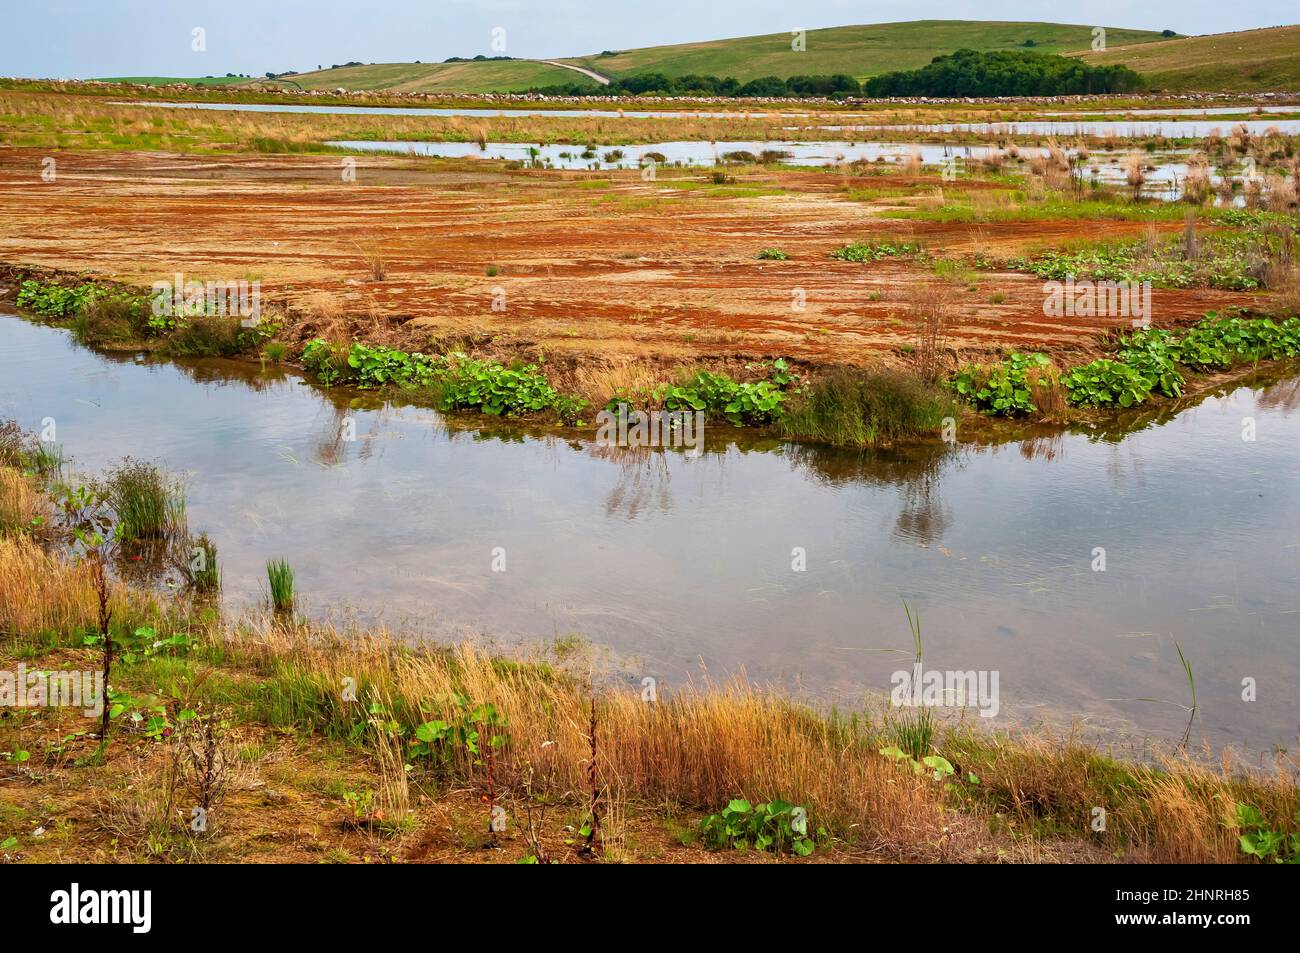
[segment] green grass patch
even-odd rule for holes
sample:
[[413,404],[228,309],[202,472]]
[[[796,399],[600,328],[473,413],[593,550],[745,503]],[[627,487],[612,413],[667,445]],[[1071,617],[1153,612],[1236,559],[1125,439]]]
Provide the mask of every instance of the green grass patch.
[[935,434],[940,430],[944,418],[954,413],[955,404],[949,395],[911,375],[884,373],[865,373],[845,369],[835,371],[805,386],[787,409],[780,422],[781,432],[787,437],[811,440],[842,446],[869,447]]

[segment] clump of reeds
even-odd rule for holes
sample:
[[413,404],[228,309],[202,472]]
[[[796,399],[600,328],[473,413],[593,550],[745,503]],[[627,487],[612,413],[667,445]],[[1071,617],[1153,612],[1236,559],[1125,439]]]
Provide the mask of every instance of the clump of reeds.
[[904,158],[903,163],[903,168],[905,173],[910,176],[917,176],[922,172],[923,161],[921,151],[915,148],[910,150]]
[[[369,720],[368,740],[374,755],[377,769],[377,785],[375,797],[375,818],[387,831],[400,832],[410,820],[410,794],[403,741],[393,722],[382,714],[372,714]],[[392,710],[392,701],[385,695],[375,691],[370,700],[371,712],[387,713]]]
[[175,357],[230,357],[240,352],[243,346],[242,323],[239,317],[231,315],[198,315],[183,321],[165,340],[166,354]]
[[0,420],[0,466],[22,469],[25,463],[26,449],[29,439],[27,434],[15,420]]
[[1028,389],[1032,395],[1038,418],[1044,420],[1061,419],[1069,406],[1067,390],[1062,382],[1060,369],[1053,363],[1043,366],[1029,367],[1025,372],[1025,378]]
[[1269,175],[1267,182],[1267,200],[1269,210],[1281,213],[1289,212],[1296,208],[1298,201],[1297,188],[1295,180],[1288,180],[1279,175]]
[[266,565],[270,598],[272,608],[278,613],[292,613],[295,602],[294,574],[292,569],[284,559],[271,559]]
[[1187,165],[1187,170],[1183,184],[1183,196],[1184,201],[1197,205],[1203,204],[1211,189],[1211,181],[1208,160],[1205,155],[1198,153],[1189,158]]
[[1140,200],[1143,186],[1146,181],[1143,156],[1137,153],[1130,153],[1125,160],[1125,179],[1131,191],[1131,199],[1135,202]]
[[933,384],[943,376],[947,332],[951,308],[951,289],[946,285],[935,288],[926,288],[911,295],[908,308],[917,338],[916,363],[918,373],[926,383]]
[[938,387],[927,383],[915,374],[904,372],[865,372],[846,368],[830,372],[807,386],[802,394],[793,400],[781,420],[782,431],[788,437],[816,440],[842,446],[873,446],[938,433],[945,417],[954,413],[951,398]]
[[371,242],[365,248],[359,242],[353,241],[358,250],[373,281],[384,281],[387,276],[387,262],[382,249],[377,243]]
[[90,298],[73,318],[70,325],[73,334],[80,343],[93,346],[100,345],[127,344],[140,341],[148,335],[149,310],[141,300],[124,296],[102,295]]
[[65,464],[62,449],[56,444],[39,439],[26,431],[14,420],[0,420],[0,466],[31,473],[44,479],[59,476]]
[[1198,258],[1200,251],[1200,245],[1197,230],[1197,212],[1193,209],[1188,209],[1184,217],[1183,252],[1185,260],[1194,260]]
[[205,533],[190,539],[188,546],[178,561],[178,570],[188,589],[193,592],[201,594],[211,594],[221,591],[221,575],[216,545]]
[[161,541],[183,537],[186,527],[184,493],[180,483],[168,477],[156,466],[148,462],[125,458],[119,465],[110,471],[104,481],[104,494],[114,513],[123,541]]
[[26,457],[26,469],[41,478],[47,480],[57,478],[62,475],[65,464],[65,459],[62,448],[57,444],[40,440],[33,440]]

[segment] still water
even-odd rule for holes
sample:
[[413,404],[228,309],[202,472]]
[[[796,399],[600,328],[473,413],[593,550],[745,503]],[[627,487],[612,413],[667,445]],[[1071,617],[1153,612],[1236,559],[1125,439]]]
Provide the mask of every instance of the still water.
[[[927,668],[1000,672],[1001,709],[994,725],[1080,718],[1101,738],[1181,736],[1190,693],[1173,644],[1177,641],[1194,667],[1201,708],[1192,736],[1255,751],[1296,740],[1300,659],[1300,380],[1238,388],[1178,412],[1106,433],[1092,431],[993,447],[929,445],[891,453],[846,452],[755,438],[719,424],[702,455],[599,448],[588,431],[559,435],[480,426],[481,419],[449,418],[425,408],[318,390],[291,373],[233,361],[156,362],[139,355],[104,356],[78,346],[62,331],[0,316],[0,413],[34,430],[53,417],[59,441],[80,470],[95,472],[127,455],[156,461],[187,478],[190,529],[209,532],[219,547],[229,608],[258,603],[268,557],[288,558],[313,616],[379,624],[435,638],[474,637],[502,645],[580,634],[630,679],[654,674],[668,687],[707,668],[714,677],[737,671],[809,698],[855,703],[867,692],[885,692],[911,647],[902,600],[920,610]],[[1257,680],[1258,700],[1242,701],[1244,678]],[[795,547],[806,552],[806,572],[791,571]],[[1257,440],[1242,441],[1245,417],[1254,418]],[[493,550],[505,550],[506,572],[493,572]],[[355,422],[356,441],[340,439],[347,416]],[[1106,571],[1093,571],[1098,547],[1105,549]]]
[[[404,140],[335,140],[326,145],[360,151],[446,158],[478,158],[536,162],[546,167],[566,169],[628,169],[640,167],[647,153],[658,153],[668,165],[699,167],[714,166],[732,152],[747,152],[757,156],[767,149],[783,153],[782,162],[803,166],[828,167],[856,161],[902,163],[915,154],[926,165],[937,165],[955,159],[960,170],[967,161],[976,163],[1000,148],[989,146],[893,142],[781,141],[726,141],[678,140],[623,146],[597,146],[593,157],[583,158],[584,146],[570,144],[484,143]],[[1172,200],[1181,197],[1181,183],[1188,171],[1183,152],[1169,149],[1163,158],[1147,157],[1145,195]],[[1115,186],[1126,182],[1124,154],[1094,151],[1083,165],[1084,177]],[[1048,155],[1046,148],[1020,146],[1019,155],[1025,158]],[[1222,177],[1212,173],[1211,180],[1216,187]],[[616,151],[621,157],[608,161],[605,157]]]

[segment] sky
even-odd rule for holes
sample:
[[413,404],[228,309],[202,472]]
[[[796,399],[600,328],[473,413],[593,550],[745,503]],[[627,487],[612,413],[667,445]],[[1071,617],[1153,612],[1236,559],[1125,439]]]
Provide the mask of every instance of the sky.
[[[503,28],[507,55],[526,58],[571,56],[620,49],[834,26],[923,19],[1050,20],[1114,27],[1174,30],[1186,34],[1226,32],[1300,22],[1294,0],[1246,0],[1233,4],[1203,0],[1091,0],[1087,3],[1052,6],[1037,0],[810,0],[494,0],[7,0],[0,40],[0,76],[83,78],[125,75],[193,76],[298,71],[345,62],[440,61],[450,56],[493,55],[493,30]],[[194,50],[194,29],[203,29],[206,50]]]

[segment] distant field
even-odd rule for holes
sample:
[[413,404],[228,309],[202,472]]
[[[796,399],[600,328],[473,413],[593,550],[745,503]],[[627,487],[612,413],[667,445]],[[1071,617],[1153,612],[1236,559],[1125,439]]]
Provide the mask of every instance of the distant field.
[[[1026,40],[1034,40],[1033,49],[1046,53],[1088,50],[1092,41],[1092,26],[1053,23],[949,20],[908,22],[838,27],[807,31],[805,52],[791,51],[791,35],[786,33],[621,51],[613,56],[598,55],[565,60],[613,77],[656,71],[673,77],[695,73],[747,80],[766,75],[785,77],[802,74],[849,74],[860,80],[883,72],[921,67],[929,63],[934,56],[964,48],[980,50],[1023,49]],[[1109,45],[1148,43],[1161,39],[1160,32],[1106,28]]]
[[97,79],[104,82],[117,82],[156,86],[184,83],[201,86],[217,86],[232,85],[250,82],[248,78],[238,77],[177,77],[155,76],[128,76],[126,77],[102,77]]
[[595,81],[575,71],[529,60],[425,64],[398,63],[336,68],[293,75],[285,78],[307,89],[389,90],[404,92],[517,92],[534,87],[576,82],[595,85]]
[[1182,38],[1121,48],[1117,40],[1111,40],[1107,52],[1099,54],[1087,52],[1080,55],[1090,63],[1101,65],[1124,64],[1143,74],[1153,87],[1176,91],[1217,91],[1300,90],[1300,26],[1286,26],[1268,29]]

